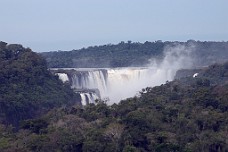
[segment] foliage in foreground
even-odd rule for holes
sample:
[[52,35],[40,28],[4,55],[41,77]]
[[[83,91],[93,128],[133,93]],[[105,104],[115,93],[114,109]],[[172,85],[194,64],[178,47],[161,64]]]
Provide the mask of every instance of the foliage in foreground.
[[69,86],[63,84],[57,77],[52,75],[47,69],[46,61],[39,55],[33,52],[28,48],[24,48],[20,45],[14,44],[8,45],[4,42],[0,42],[0,122],[6,124],[12,124],[17,127],[19,125],[19,121],[30,118],[40,115],[54,107],[58,107],[69,104],[73,103],[75,99],[75,95]]
[[127,99],[122,101],[117,105],[107,106],[104,102],[100,101],[97,105],[90,104],[82,108],[76,106],[69,108],[63,108],[52,110],[46,115],[39,119],[24,121],[21,125],[21,129],[16,133],[12,133],[8,127],[0,126],[0,150],[3,151],[62,151],[81,151],[96,152],[100,151],[108,152],[112,151],[137,152],[141,151],[144,152],[150,151],[163,152],[175,152],[180,151],[193,152],[212,151],[210,152],[222,151],[228,151],[228,63],[221,65],[211,66],[203,73],[201,77],[195,78],[188,77],[180,80],[176,80],[154,88],[145,88],[140,92],[141,96]]

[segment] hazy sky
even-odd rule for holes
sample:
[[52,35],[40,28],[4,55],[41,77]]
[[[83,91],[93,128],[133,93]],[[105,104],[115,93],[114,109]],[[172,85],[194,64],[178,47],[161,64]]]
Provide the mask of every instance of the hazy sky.
[[154,41],[156,40],[185,41],[189,39],[203,40],[228,41],[228,0],[0,0],[0,41],[4,41],[10,43],[22,43],[25,47],[29,47],[38,52],[43,51],[66,50],[78,49],[83,47],[87,47],[91,45],[99,45],[111,43],[117,44],[121,41],[126,41],[131,40],[135,42]]

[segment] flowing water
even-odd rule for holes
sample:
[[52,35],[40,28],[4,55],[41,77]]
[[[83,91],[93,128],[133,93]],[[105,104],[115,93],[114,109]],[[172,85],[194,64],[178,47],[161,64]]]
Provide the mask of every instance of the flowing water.
[[[81,99],[82,104],[85,105],[89,103],[94,103],[96,99],[108,99],[108,104],[118,103],[120,100],[135,96],[141,89],[146,87],[158,85],[164,83],[168,80],[172,80],[175,74],[176,73],[172,70],[167,69],[163,70],[155,68],[142,67],[138,67],[134,68],[126,67],[128,68],[118,68],[96,69],[89,69],[91,68],[79,69],[75,68],[71,69],[61,69],[61,72],[65,73],[56,73],[63,82],[69,82],[71,86],[76,92],[80,93]],[[57,71],[57,69],[52,69],[53,71]]]

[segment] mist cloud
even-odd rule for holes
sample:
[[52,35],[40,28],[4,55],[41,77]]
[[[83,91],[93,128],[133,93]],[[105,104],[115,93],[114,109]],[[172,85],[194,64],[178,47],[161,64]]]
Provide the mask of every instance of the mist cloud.
[[163,84],[167,81],[173,80],[175,75],[178,70],[183,69],[187,69],[192,67],[194,62],[193,56],[194,52],[194,45],[187,46],[178,44],[173,46],[166,46],[164,52],[164,57],[161,61],[155,58],[150,59],[150,64],[145,68],[124,68],[116,69],[116,71],[108,75],[112,77],[109,80],[109,89],[106,95],[110,98],[110,102],[107,104],[111,104],[115,102],[119,102],[121,100],[126,98],[135,96],[141,89],[147,87],[151,87]]
[[[79,89],[79,93],[84,97],[84,104],[87,96],[87,99],[94,98],[88,94],[89,90],[94,89],[98,89],[100,93],[101,99],[109,99],[107,103],[110,105],[114,103],[118,103],[122,100],[136,95],[144,88],[157,86],[165,83],[174,79],[175,75],[178,70],[183,69],[191,68],[194,64],[194,53],[195,49],[194,45],[184,45],[176,44],[178,45],[166,46],[164,50],[164,54],[162,59],[154,58],[150,59],[150,64],[145,67],[129,67],[119,68],[97,69],[75,69],[72,78],[68,79],[66,74],[62,73],[57,73],[62,81],[68,81],[71,79],[72,84],[72,88]],[[94,102],[94,99],[88,102]],[[85,91],[83,94],[83,90]]]

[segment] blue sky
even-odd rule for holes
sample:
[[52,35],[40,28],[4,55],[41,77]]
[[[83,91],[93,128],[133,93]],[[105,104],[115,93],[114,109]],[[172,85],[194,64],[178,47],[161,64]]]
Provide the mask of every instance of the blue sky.
[[191,39],[206,41],[228,41],[228,0],[65,0],[0,0],[0,40],[10,43],[18,43],[31,48],[37,52],[46,51],[69,50],[96,45],[101,45],[111,43],[117,44],[121,41],[126,41],[130,40],[134,42],[140,42],[160,40],[167,41],[184,41]]

